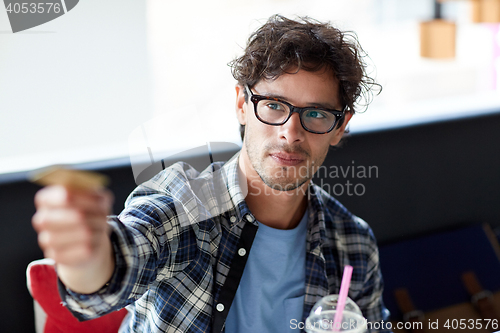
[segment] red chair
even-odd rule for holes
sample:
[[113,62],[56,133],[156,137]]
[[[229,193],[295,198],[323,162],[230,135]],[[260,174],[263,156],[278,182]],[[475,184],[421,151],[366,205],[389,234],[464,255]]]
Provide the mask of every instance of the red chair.
[[27,283],[28,289],[34,300],[36,333],[61,333],[65,332],[80,333],[117,333],[121,323],[127,312],[126,308],[89,321],[79,322],[62,303],[58,290],[56,273],[53,260],[49,259],[42,259],[31,262],[28,266],[27,271]]

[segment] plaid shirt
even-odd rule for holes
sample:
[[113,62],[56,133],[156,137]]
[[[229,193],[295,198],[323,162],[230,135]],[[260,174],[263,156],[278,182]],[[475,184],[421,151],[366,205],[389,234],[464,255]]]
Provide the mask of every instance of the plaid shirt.
[[[91,319],[127,306],[129,312],[119,332],[222,332],[229,309],[236,292],[258,225],[245,202],[238,175],[238,153],[226,164],[214,163],[201,174],[185,163],[177,163],[161,172],[149,181],[137,187],[128,198],[123,212],[117,217],[110,217],[111,237],[115,252],[116,268],[110,282],[98,292],[88,295],[77,294],[61,286],[60,290],[62,298],[76,317],[81,320]],[[297,322],[304,322],[314,304],[325,295],[339,292],[343,266],[350,264],[354,267],[349,295],[358,305],[369,322],[387,321],[388,313],[381,299],[383,285],[378,256],[378,249],[372,231],[364,221],[348,212],[342,205],[319,187],[311,183],[307,193],[309,197],[304,312]]]

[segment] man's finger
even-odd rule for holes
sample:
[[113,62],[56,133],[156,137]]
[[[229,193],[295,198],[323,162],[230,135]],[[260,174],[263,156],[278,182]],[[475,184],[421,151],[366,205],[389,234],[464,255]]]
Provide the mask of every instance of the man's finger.
[[105,189],[84,191],[69,189],[62,186],[50,186],[39,190],[35,196],[35,205],[38,209],[45,208],[52,208],[73,207],[91,214],[98,214],[100,213],[108,215],[110,214],[110,208],[113,202],[113,195],[109,190]]
[[96,214],[69,208],[48,209],[40,208],[34,215],[32,219],[32,223],[35,230],[39,232],[46,230],[55,232],[77,228],[82,226],[94,231],[99,231],[107,228],[107,223],[106,214],[99,212]]

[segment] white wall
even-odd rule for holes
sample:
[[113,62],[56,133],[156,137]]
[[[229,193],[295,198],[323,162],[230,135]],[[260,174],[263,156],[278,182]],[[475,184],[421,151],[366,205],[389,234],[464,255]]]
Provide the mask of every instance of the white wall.
[[16,34],[12,34],[4,6],[0,4],[0,173],[17,170],[29,169],[52,163],[69,163],[127,155],[127,137],[137,124],[150,118],[153,114],[149,75],[146,27],[146,4],[141,1],[106,0],[81,0],[77,6],[66,14],[48,23]]

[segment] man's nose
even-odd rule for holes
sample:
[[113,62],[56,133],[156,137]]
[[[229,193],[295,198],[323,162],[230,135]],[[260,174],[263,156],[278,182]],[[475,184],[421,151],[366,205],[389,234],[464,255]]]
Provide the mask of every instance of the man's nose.
[[286,123],[280,126],[280,139],[286,140],[289,144],[304,141],[305,131],[301,123],[299,114],[294,112],[291,116]]

